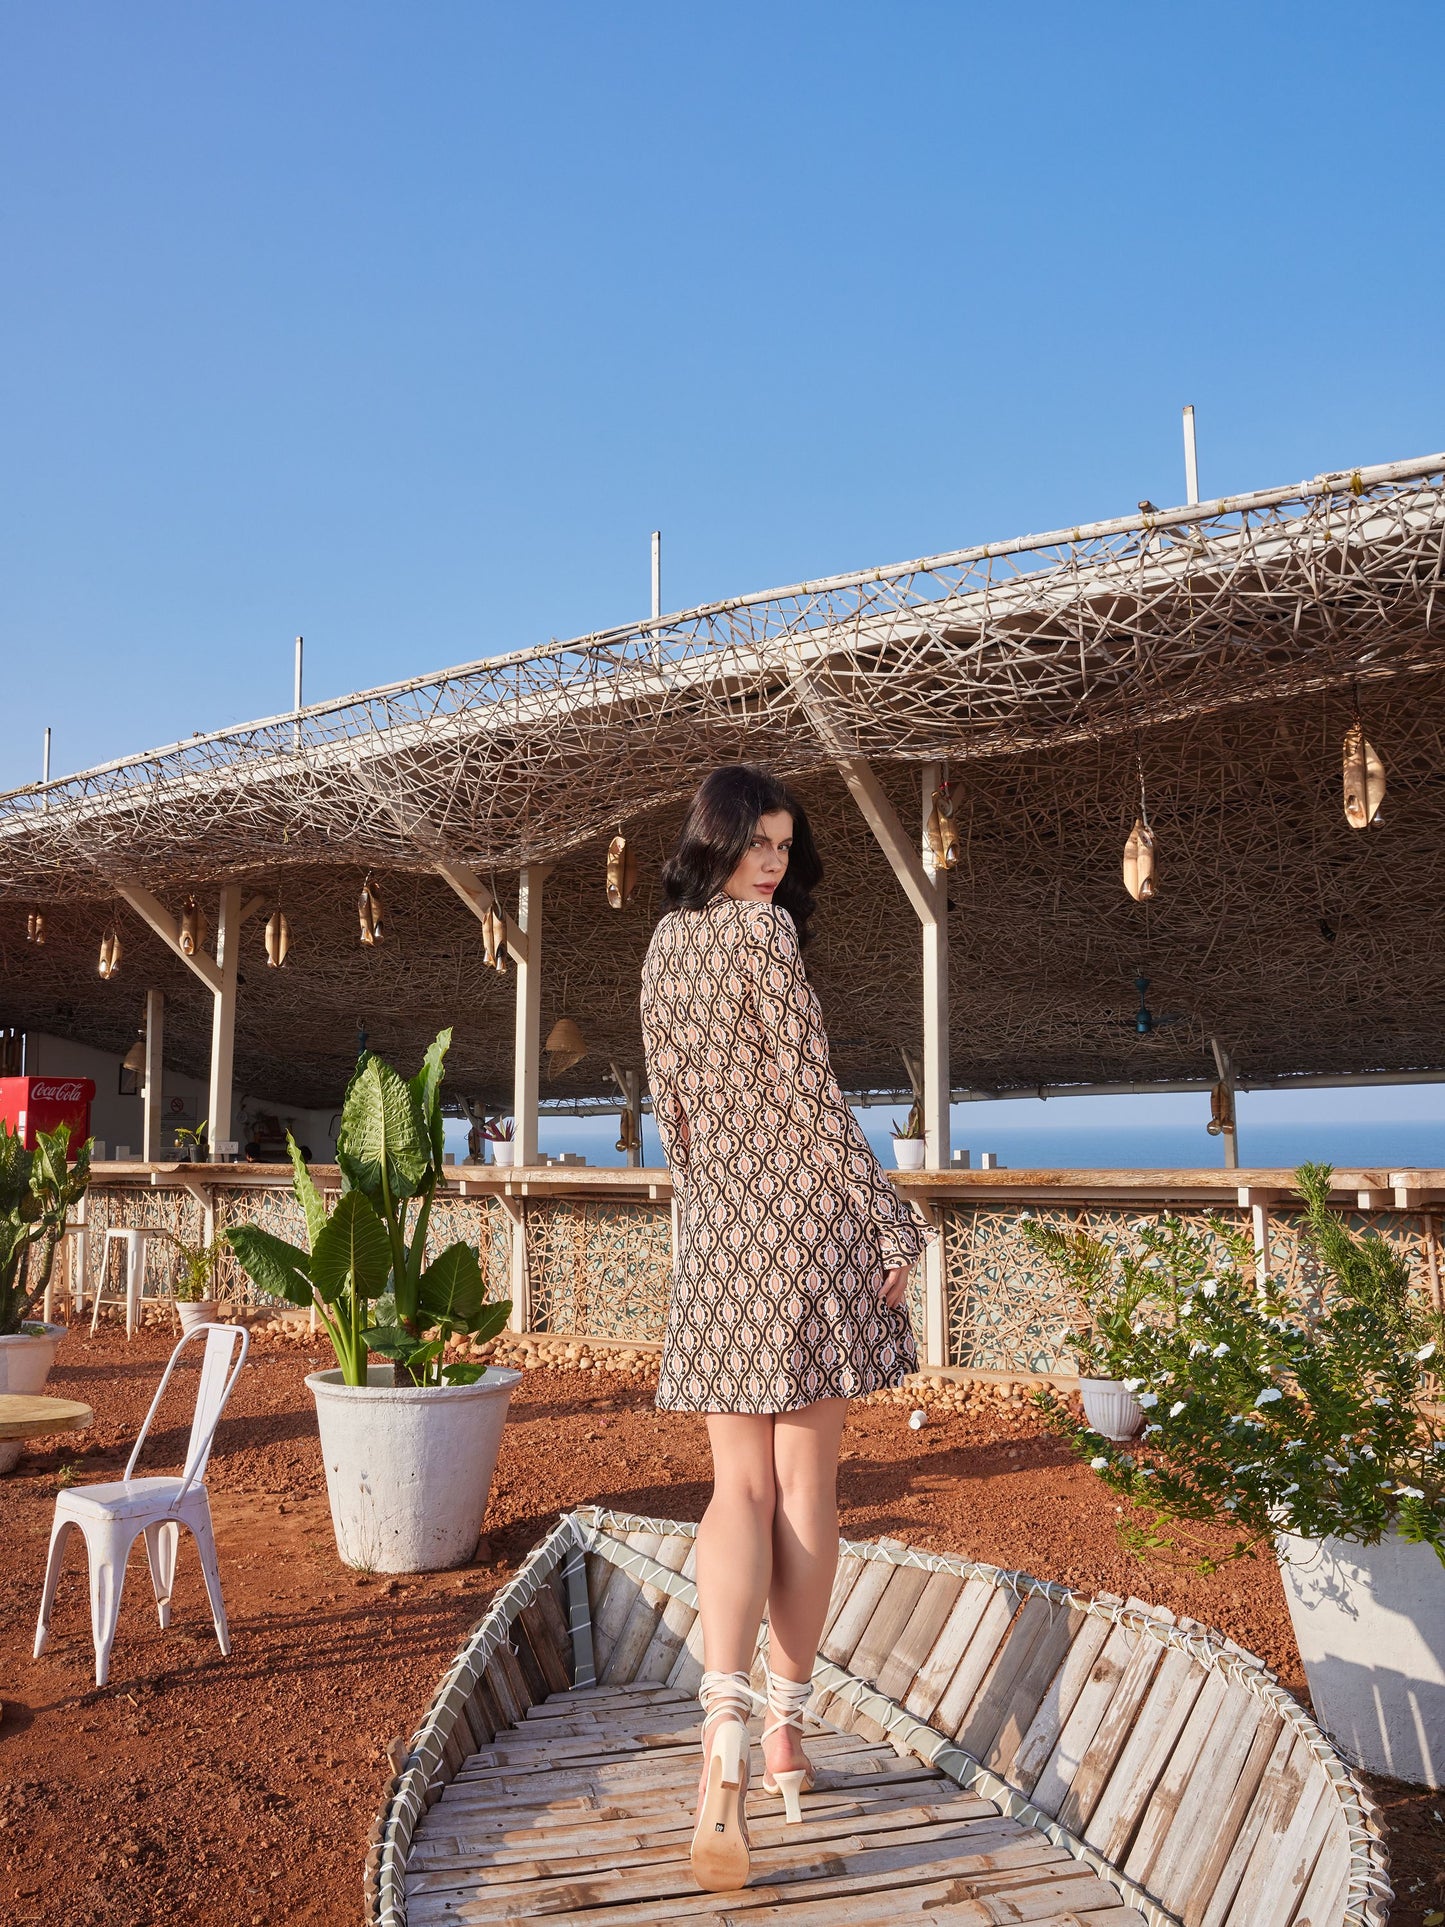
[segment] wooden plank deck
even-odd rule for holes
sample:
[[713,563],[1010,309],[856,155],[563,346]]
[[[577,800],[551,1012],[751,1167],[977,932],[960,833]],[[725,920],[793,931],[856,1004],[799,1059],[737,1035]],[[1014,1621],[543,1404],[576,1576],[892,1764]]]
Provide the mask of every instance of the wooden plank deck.
[[[1088,1867],[923,1762],[856,1733],[810,1732],[807,1745],[818,1771],[818,1789],[804,1799],[804,1824],[786,1828],[780,1801],[760,1792],[761,1756],[754,1746],[748,1814],[753,1851],[752,1883],[737,1894],[703,1894],[692,1882],[687,1859],[699,1760],[697,1701],[653,1679],[552,1694],[468,1757],[420,1823],[408,1861],[406,1890],[409,1927],[549,1921],[551,1927],[609,1927],[690,1919],[752,1927],[895,1927],[900,1914],[920,1923],[1030,1923],[1030,1927],[1143,1927],[1142,1917]],[[628,1638],[641,1650],[641,1627]]]

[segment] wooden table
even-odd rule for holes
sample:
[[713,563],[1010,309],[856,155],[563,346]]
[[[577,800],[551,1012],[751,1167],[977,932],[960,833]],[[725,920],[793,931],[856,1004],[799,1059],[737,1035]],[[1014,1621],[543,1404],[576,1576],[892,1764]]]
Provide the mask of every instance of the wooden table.
[[93,1420],[93,1410],[83,1402],[51,1396],[0,1393],[0,1474],[9,1472],[19,1460],[20,1442],[31,1437],[86,1429]]

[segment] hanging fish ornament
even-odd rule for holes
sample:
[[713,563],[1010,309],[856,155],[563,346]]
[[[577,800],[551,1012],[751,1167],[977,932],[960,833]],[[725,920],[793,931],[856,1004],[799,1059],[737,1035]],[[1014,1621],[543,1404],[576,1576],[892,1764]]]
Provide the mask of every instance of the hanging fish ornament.
[[108,933],[102,935],[100,943],[98,963],[98,973],[103,979],[108,977],[110,972],[110,937]]
[[383,940],[383,908],[378,891],[368,875],[362,887],[357,904],[360,927],[360,942],[369,947]]
[[633,1112],[629,1109],[620,1113],[620,1133],[614,1149],[619,1153],[628,1154],[641,1147]]
[[201,941],[200,914],[195,897],[191,895],[186,898],[183,904],[179,928],[179,946],[186,956],[195,955]]
[[933,791],[930,812],[927,823],[927,837],[936,867],[951,871],[959,861],[960,845],[950,785],[945,781]]
[[278,907],[268,919],[265,926],[264,939],[268,966],[279,967],[285,963],[290,943],[289,924],[283,912]]
[[27,919],[27,939],[40,946],[44,946],[46,939],[45,913],[39,910],[30,912]]
[[1364,735],[1362,724],[1357,720],[1345,735],[1343,746],[1343,801],[1346,820],[1353,829],[1364,829],[1375,821],[1386,790],[1384,763]]
[[635,854],[629,846],[626,838],[619,832],[611,841],[608,848],[606,866],[606,892],[609,905],[616,910],[622,909],[634,893],[638,879],[638,868]]
[[1125,847],[1123,862],[1123,879],[1126,890],[1135,901],[1148,901],[1157,895],[1155,838],[1152,831],[1142,818],[1136,818]]
[[107,975],[112,978],[118,973],[121,963],[123,951],[121,942],[118,933],[113,933],[111,938],[109,967]]

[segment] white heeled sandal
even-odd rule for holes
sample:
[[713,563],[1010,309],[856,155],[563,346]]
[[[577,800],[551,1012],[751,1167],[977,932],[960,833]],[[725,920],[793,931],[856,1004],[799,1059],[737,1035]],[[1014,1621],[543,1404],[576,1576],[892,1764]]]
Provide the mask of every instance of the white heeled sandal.
[[[812,1681],[800,1682],[777,1675],[769,1668],[767,1672],[768,1717],[761,1734],[764,1743],[774,1734],[791,1726],[802,1733],[805,1711],[813,1692]],[[803,1768],[781,1771],[774,1775],[765,1769],[762,1784],[764,1792],[781,1794],[784,1804],[786,1824],[801,1823],[801,1794],[813,1787],[815,1774],[809,1762]]]
[[[724,1892],[738,1890],[746,1884],[751,1865],[744,1804],[748,1770],[749,1738],[746,1722],[754,1704],[747,1673],[704,1672],[699,1694],[704,1710],[702,1737],[707,1760],[707,1778],[689,1853],[693,1876],[704,1890]],[[709,1751],[708,1744],[710,1727],[714,1727]]]

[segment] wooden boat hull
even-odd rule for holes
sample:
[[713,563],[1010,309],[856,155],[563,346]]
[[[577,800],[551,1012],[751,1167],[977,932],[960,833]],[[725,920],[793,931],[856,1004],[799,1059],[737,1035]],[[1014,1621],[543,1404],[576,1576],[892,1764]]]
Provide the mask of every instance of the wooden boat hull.
[[[895,1914],[903,1882],[925,1920],[1003,1919],[967,1900],[956,1849],[1008,1864],[988,1879],[1059,1878],[1060,1909],[1047,1917],[1137,1927],[1385,1927],[1391,1897],[1384,1844],[1373,1810],[1347,1764],[1260,1662],[1218,1634],[1133,1602],[1089,1598],[1026,1575],[888,1542],[843,1545],[810,1710],[843,1789],[816,1821],[822,1846],[791,1858],[784,1834],[758,1852],[753,1887],[728,1902],[761,1921],[870,1921],[873,1860],[886,1870]],[[599,1923],[675,1918],[685,1883],[684,1808],[697,1757],[676,1735],[694,1736],[702,1651],[690,1570],[695,1526],[588,1508],[563,1516],[500,1594],[452,1663],[387,1792],[367,1861],[367,1919],[378,1927],[568,1917],[578,1906]],[[438,1854],[453,1811],[490,1811],[509,1802],[522,1833],[478,1835],[472,1857]],[[884,1786],[883,1758],[908,1761],[924,1803],[869,1811],[844,1797],[848,1785]],[[577,1822],[610,1816],[597,1832],[561,1833],[535,1775],[567,1768]],[[620,1837],[652,1841],[641,1862],[615,1850]],[[538,1733],[557,1736],[575,1726],[562,1752],[538,1752]],[[1109,1904],[1078,1907],[1103,1882]],[[641,1778],[627,1756],[652,1746]],[[761,1686],[766,1628],[753,1678]]]

